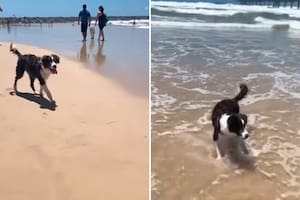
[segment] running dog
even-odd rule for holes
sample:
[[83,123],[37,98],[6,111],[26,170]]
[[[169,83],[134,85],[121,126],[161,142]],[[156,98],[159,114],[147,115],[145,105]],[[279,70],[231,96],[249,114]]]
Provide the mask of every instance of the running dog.
[[15,92],[18,93],[17,86],[17,81],[23,77],[25,71],[27,72],[30,78],[30,85],[34,93],[36,94],[34,83],[35,79],[38,79],[40,84],[40,96],[43,97],[43,90],[46,93],[50,102],[55,104],[55,102],[52,97],[51,93],[48,88],[46,82],[46,81],[51,74],[57,74],[57,64],[59,64],[60,60],[59,56],[55,55],[56,54],[48,55],[44,55],[43,57],[39,57],[35,55],[31,54],[22,54],[14,47],[12,43],[10,45],[10,51],[19,57],[18,58],[16,69],[16,74],[15,78],[14,87],[13,87]]
[[[240,91],[234,98],[230,99],[225,99],[217,103],[213,109],[211,117],[212,123],[214,129],[213,136],[213,141],[216,143],[217,159],[219,159],[225,155],[224,151],[220,153],[220,150],[217,143],[219,134],[224,134],[235,135],[240,137],[244,139],[248,139],[249,135],[246,129],[247,121],[247,115],[241,114],[238,102],[244,98],[248,92],[248,87],[244,84],[240,84]],[[247,154],[249,154],[243,141],[242,151]]]

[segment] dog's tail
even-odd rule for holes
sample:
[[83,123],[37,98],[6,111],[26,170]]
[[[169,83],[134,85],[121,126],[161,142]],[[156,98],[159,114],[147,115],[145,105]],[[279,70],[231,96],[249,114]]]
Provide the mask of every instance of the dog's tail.
[[240,84],[240,90],[239,94],[236,95],[233,99],[237,102],[243,99],[247,94],[249,90],[248,89],[247,85],[245,84]]
[[10,51],[15,54],[19,57],[22,55],[14,46],[13,43],[10,43]]

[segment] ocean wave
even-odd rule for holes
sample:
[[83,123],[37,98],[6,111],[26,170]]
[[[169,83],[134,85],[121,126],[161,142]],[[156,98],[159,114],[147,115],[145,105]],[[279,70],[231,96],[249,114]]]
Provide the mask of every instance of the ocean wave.
[[254,103],[259,100],[266,99],[275,99],[280,97],[280,94],[284,94],[289,97],[292,98],[296,99],[300,99],[300,89],[298,83],[298,82],[300,78],[299,74],[295,74],[295,73],[291,74],[283,73],[285,72],[275,71],[277,72],[267,73],[260,73],[248,74],[248,76],[247,77],[243,77],[243,80],[248,82],[255,79],[263,77],[268,77],[272,78],[274,82],[272,88],[268,93],[260,94],[253,95],[253,96],[249,95],[247,100],[247,104],[251,104]]
[[168,12],[172,12],[190,14],[202,14],[207,15],[224,16],[233,15],[239,13],[271,13],[279,15],[287,15],[291,17],[300,18],[300,12],[295,7],[294,9],[288,8],[274,8],[266,6],[247,5],[229,4],[219,4],[203,2],[183,2],[161,1],[152,1],[152,8],[158,10]]
[[195,29],[196,28],[228,28],[228,29],[233,28],[237,28],[258,29],[289,29],[300,30],[300,21],[293,20],[279,21],[265,19],[261,17],[257,17],[255,20],[259,23],[254,24],[232,23],[213,23],[193,22],[171,21],[152,21],[152,25],[154,26],[161,27],[174,27],[191,28]]
[[124,26],[136,26],[134,27],[139,28],[148,29],[149,27],[149,20],[113,20],[108,22],[113,25]]
[[[142,29],[149,29],[149,20],[143,19],[139,20],[110,20],[108,23],[108,25],[125,26],[129,26]],[[96,21],[94,20],[92,20],[91,23],[92,26],[96,26]],[[74,24],[72,25],[76,25],[78,22],[76,21],[72,23]],[[134,23],[135,21],[135,25]]]
[[247,28],[280,29],[289,29],[300,30],[300,13],[298,9],[284,8],[274,8],[266,6],[255,6],[231,4],[219,4],[200,2],[172,2],[156,1],[152,3],[152,26],[169,27],[198,28],[202,27],[215,28]]
[[[199,28],[230,28],[247,28],[258,29],[256,28],[264,29],[268,29],[275,28],[277,24],[276,23],[272,24],[268,23],[248,24],[236,23],[210,23],[194,22],[190,22],[170,21],[153,21],[150,23],[154,26],[161,27],[173,27],[190,28],[194,28],[192,29]],[[290,28],[300,29],[300,26],[297,25],[296,27],[292,27]],[[284,23],[280,23],[277,25],[281,25]]]

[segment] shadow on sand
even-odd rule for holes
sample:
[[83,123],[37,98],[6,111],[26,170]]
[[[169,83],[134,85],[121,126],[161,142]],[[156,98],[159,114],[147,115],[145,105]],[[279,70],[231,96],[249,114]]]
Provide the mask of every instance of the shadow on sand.
[[29,101],[34,102],[38,104],[39,104],[41,109],[48,109],[54,111],[55,111],[55,110],[57,106],[55,103],[52,103],[50,102],[46,99],[37,95],[30,93],[24,93],[20,92],[14,93],[16,92],[10,92],[10,95],[15,95],[23,98]]

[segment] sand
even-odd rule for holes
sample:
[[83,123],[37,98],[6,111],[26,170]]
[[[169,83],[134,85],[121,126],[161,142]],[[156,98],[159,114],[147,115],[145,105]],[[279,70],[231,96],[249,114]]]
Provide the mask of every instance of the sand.
[[[11,200],[20,199],[41,200],[79,200],[88,199],[93,200],[100,199],[111,200],[122,199],[137,200],[148,199],[148,129],[149,125],[148,114],[148,99],[136,96],[129,93],[114,81],[93,72],[84,67],[79,63],[61,56],[61,63],[58,67],[58,75],[51,75],[47,83],[58,106],[53,110],[46,101],[37,96],[33,96],[29,83],[29,79],[27,73],[18,83],[18,89],[26,93],[22,95],[11,95],[15,72],[17,57],[9,52],[9,43],[0,42],[0,102],[1,109],[0,118],[0,199]],[[16,44],[17,48],[23,53],[32,53],[38,55],[50,54],[54,52],[34,47]],[[37,89],[40,87],[37,80],[35,84]]]

